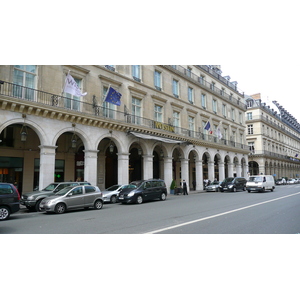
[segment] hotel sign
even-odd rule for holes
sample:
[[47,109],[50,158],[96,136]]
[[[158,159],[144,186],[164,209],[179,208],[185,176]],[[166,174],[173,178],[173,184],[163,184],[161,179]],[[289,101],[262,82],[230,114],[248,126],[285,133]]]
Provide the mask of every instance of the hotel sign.
[[168,131],[175,133],[175,127],[170,125],[155,121],[154,123],[154,127],[158,129],[160,129]]

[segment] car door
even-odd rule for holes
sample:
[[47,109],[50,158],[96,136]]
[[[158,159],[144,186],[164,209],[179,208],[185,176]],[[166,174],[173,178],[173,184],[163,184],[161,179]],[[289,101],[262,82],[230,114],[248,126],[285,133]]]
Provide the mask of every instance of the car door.
[[84,196],[83,194],[84,200],[84,206],[86,207],[93,206],[94,202],[94,201],[96,198],[95,194],[96,190],[95,187],[91,186],[84,186]]
[[66,195],[65,199],[64,199],[69,209],[74,208],[79,208],[84,206],[83,188],[82,186],[78,186],[74,188]]

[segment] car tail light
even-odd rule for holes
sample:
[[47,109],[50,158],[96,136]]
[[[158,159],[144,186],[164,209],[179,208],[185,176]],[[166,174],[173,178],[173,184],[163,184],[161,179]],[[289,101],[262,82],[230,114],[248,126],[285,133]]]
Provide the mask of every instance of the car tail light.
[[18,201],[20,201],[20,195],[17,188],[14,186],[14,188],[17,193],[18,197]]

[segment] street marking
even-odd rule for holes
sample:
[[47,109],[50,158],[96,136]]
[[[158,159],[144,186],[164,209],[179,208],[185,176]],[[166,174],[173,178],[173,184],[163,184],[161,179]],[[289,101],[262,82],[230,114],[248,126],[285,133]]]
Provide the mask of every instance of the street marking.
[[206,217],[183,223],[167,227],[152,231],[148,232],[143,233],[145,234],[153,234],[161,232],[188,225],[199,222],[214,218],[232,213],[243,210],[253,207],[276,201],[293,196],[299,194],[300,194],[300,192],[299,192],[285,196],[273,199],[255,204],[232,210],[218,214],[207,217]]

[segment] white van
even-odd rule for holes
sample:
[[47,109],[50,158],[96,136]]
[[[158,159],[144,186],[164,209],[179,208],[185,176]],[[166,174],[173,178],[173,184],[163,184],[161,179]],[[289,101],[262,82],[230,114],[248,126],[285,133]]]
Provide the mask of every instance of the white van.
[[250,176],[246,184],[246,188],[249,193],[252,191],[258,191],[263,192],[267,190],[269,190],[273,191],[275,188],[275,184],[274,177],[271,175],[253,175],[255,176]]

